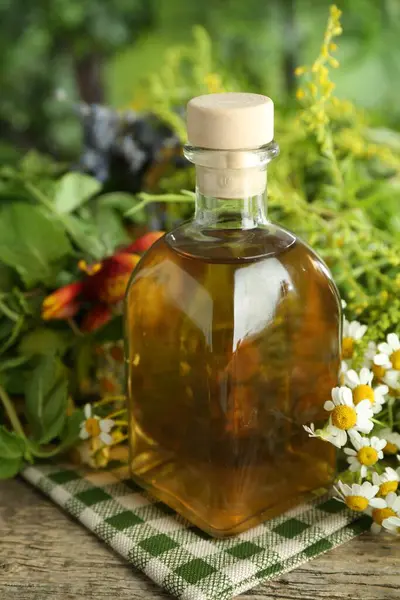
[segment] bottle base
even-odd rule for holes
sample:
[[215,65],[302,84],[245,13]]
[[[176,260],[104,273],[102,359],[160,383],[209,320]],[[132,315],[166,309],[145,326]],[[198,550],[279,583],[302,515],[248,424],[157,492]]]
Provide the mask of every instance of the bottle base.
[[[289,462],[280,461],[279,465],[267,465],[253,466],[246,474],[224,468],[212,469],[206,465],[183,465],[170,457],[148,456],[137,457],[131,466],[132,479],[158,500],[160,500],[202,531],[215,538],[224,538],[241,533],[263,522],[267,521],[308,500],[327,488],[333,481],[335,472],[333,468],[332,449],[327,443],[321,459],[321,448],[311,457],[309,453],[292,455]],[[300,477],[287,477],[288,469],[293,473],[300,473]]]

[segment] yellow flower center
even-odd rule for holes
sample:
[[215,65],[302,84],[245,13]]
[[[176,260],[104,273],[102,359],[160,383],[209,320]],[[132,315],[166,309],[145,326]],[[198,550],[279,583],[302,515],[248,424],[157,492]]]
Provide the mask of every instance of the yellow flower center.
[[372,466],[374,464],[378,461],[378,452],[373,448],[369,446],[365,446],[360,449],[357,454],[357,457],[359,461],[362,465],[368,466]]
[[382,379],[384,376],[386,372],[385,368],[382,366],[373,364],[372,370],[374,374],[377,379]]
[[384,453],[387,454],[392,455],[397,453],[398,449],[397,445],[391,442],[387,441],[386,445],[383,450]]
[[396,516],[396,513],[390,508],[377,509],[379,508],[372,510],[372,517],[374,521],[375,522],[380,525],[382,525],[382,522],[386,519],[392,516]]
[[102,269],[102,265],[101,263],[97,263],[90,265],[89,266],[85,260],[80,260],[78,263],[78,268],[84,272],[88,275],[91,276],[97,273]]
[[90,437],[96,437],[100,435],[101,431],[98,419],[92,417],[88,419],[87,419],[85,423],[85,428]]
[[344,337],[342,341],[342,358],[347,359],[351,358],[353,354],[354,348],[354,339],[350,337]]
[[130,272],[125,274],[120,274],[108,279],[105,285],[104,289],[102,289],[100,295],[99,293],[100,300],[108,304],[112,304],[117,302],[123,298],[130,276]]
[[380,485],[379,494],[381,496],[386,496],[390,493],[392,492],[396,492],[398,487],[398,481],[389,481]]
[[368,399],[372,405],[374,402],[374,391],[369,385],[361,384],[354,388],[353,393],[353,399],[355,405],[359,404],[362,400]]
[[332,412],[332,422],[334,426],[342,430],[347,430],[353,428],[357,421],[357,415],[355,410],[351,407],[344,405],[339,405],[341,406],[336,406]]
[[395,351],[390,355],[390,360],[392,364],[393,369],[398,370],[400,370],[400,349]]
[[361,512],[365,510],[368,506],[368,501],[365,497],[361,496],[348,496],[345,498],[345,502],[348,507],[349,508],[354,511]]

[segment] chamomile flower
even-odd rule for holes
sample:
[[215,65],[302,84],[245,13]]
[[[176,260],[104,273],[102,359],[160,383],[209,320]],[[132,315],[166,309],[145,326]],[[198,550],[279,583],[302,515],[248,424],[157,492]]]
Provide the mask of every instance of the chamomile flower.
[[354,403],[351,389],[345,386],[332,388],[332,400],[326,401],[324,405],[324,409],[331,413],[328,426],[326,427],[326,431],[335,441],[330,440],[339,448],[345,445],[347,441],[348,434],[351,435],[355,430],[364,433],[368,433],[372,430],[373,426],[371,419],[373,415],[370,400],[363,400],[356,405]]
[[393,455],[398,453],[400,449],[400,434],[393,431],[389,428],[384,428],[377,432],[376,431],[376,435],[380,438],[386,440],[387,443],[383,450],[385,454]]
[[342,353],[343,358],[347,359],[352,357],[354,350],[354,343],[361,340],[367,330],[367,326],[362,324],[357,321],[352,321],[350,322],[344,319],[343,326]]
[[371,528],[371,532],[375,534],[381,532],[382,526],[386,529],[390,531],[391,523],[388,523],[388,519],[398,519],[400,524],[400,497],[393,492],[390,492],[385,499],[379,499],[384,501],[383,505],[370,508],[367,512],[372,517],[373,521]]
[[85,420],[81,423],[80,430],[80,438],[84,440],[89,438],[98,439],[106,445],[110,445],[113,440],[110,432],[114,425],[114,421],[111,419],[101,419],[92,413],[92,406],[89,404],[85,404],[84,410]]
[[378,345],[378,349],[379,353],[374,357],[374,364],[382,367],[385,369],[389,369],[400,370],[400,341],[398,335],[394,333],[387,334],[387,341],[382,343]]
[[349,509],[358,512],[364,512],[370,507],[377,508],[386,506],[386,502],[381,498],[375,498],[375,497],[379,490],[378,486],[366,481],[362,484],[354,484],[350,486],[339,480],[337,485],[334,489],[338,495],[336,499],[346,504]]
[[354,449],[350,448],[345,448],[344,451],[347,456],[347,461],[350,465],[349,470],[352,472],[360,471],[361,477],[365,478],[369,468],[376,464],[379,460],[383,458],[383,448],[386,444],[386,441],[374,436],[370,438],[361,436],[358,432],[353,432],[351,439]]
[[358,375],[354,369],[348,370],[345,374],[345,384],[353,390],[353,400],[355,405],[366,399],[371,403],[373,413],[376,414],[380,412],[386,400],[385,397],[389,390],[388,385],[380,385],[373,389],[371,385],[374,374],[368,369],[363,367]]
[[392,516],[384,520],[382,524],[385,530],[395,535],[399,535],[400,533],[400,517],[398,516]]
[[386,371],[381,380],[393,390],[398,391],[400,391],[400,370],[393,370],[391,369]]
[[390,467],[386,467],[384,473],[380,475],[378,473],[374,472],[372,476],[372,480],[373,484],[379,486],[379,491],[378,495],[382,497],[386,496],[390,493],[396,492],[398,488],[400,479],[400,469],[396,470]]

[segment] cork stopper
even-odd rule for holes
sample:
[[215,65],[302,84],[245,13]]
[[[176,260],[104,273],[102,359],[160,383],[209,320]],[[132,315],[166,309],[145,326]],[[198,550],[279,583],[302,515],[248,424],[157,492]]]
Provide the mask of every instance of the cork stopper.
[[270,98],[258,94],[244,93],[225,93],[199,96],[189,101],[187,108],[187,126],[189,146],[185,147],[185,156],[196,164],[197,186],[200,192],[207,196],[223,198],[244,198],[264,193],[266,186],[266,153],[264,147],[273,140],[274,130],[274,105]]
[[233,150],[244,149],[253,149],[265,145],[273,140],[274,130],[274,106],[271,99],[263,95],[248,93],[225,93],[199,96],[189,101],[187,108],[187,128],[189,144],[200,148]]

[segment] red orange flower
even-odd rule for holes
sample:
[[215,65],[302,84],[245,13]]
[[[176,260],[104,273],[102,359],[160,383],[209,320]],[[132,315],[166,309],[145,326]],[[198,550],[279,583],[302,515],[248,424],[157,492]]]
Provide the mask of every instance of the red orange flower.
[[122,300],[131,274],[140,259],[139,255],[133,252],[145,252],[163,233],[161,232],[152,232],[143,236],[124,249],[98,263],[87,265],[85,261],[79,261],[78,266],[87,274],[83,280],[69,284],[57,290],[45,298],[42,307],[42,318],[46,320],[71,318],[77,314],[86,303],[91,303],[90,308],[82,320],[81,326],[83,331],[92,331],[108,322],[112,316],[111,306],[116,304]]

